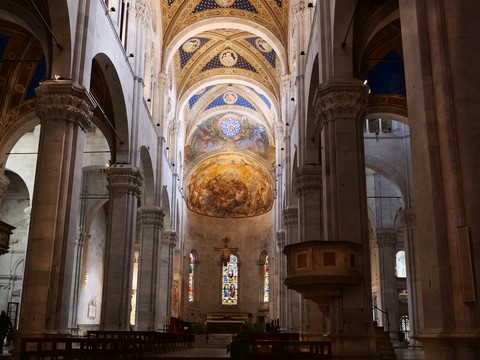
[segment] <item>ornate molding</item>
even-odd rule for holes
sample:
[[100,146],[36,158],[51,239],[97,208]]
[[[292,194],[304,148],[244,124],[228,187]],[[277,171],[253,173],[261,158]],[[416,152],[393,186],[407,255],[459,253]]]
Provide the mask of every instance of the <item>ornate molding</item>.
[[294,225],[298,225],[298,209],[289,207],[284,209],[283,208],[282,219],[284,227],[288,228]]
[[286,238],[285,231],[281,230],[283,231],[278,231],[276,234],[277,247],[282,250],[285,245],[285,240]]
[[107,180],[108,182],[107,187],[111,194],[115,194],[124,193],[131,194],[137,197],[141,196],[141,191],[143,183],[143,177],[139,169],[129,164],[113,164],[112,166],[108,167],[106,171],[107,175]]
[[357,119],[365,114],[368,98],[368,87],[362,83],[327,83],[319,85],[317,88],[314,102],[317,115],[317,122],[320,122],[322,128],[328,122],[340,119]]
[[297,196],[308,194],[316,194],[321,193],[322,189],[322,173],[320,165],[304,165],[296,169],[294,173],[293,186],[295,190]]
[[413,208],[411,208],[400,211],[399,216],[401,222],[404,229],[407,230],[411,230],[415,229],[416,225],[416,217],[415,212]]
[[77,124],[86,132],[90,132],[94,126],[90,120],[93,116],[94,102],[84,88],[72,83],[70,80],[46,80],[35,91],[37,95],[37,114],[42,121],[53,120],[64,120],[73,122]]
[[149,23],[150,19],[150,14],[149,9],[144,1],[137,1],[135,5],[136,15],[137,19],[138,19],[145,25]]
[[300,22],[303,20],[305,13],[305,3],[302,1],[300,1],[293,6],[294,14],[294,15],[299,23]]
[[171,230],[165,230],[167,231],[162,231],[161,236],[161,244],[162,246],[175,247],[177,243],[178,237],[176,232]]
[[158,207],[142,207],[138,209],[138,214],[139,222],[140,226],[145,227],[156,227],[162,229],[163,227],[163,220],[165,215],[162,209]]
[[378,244],[380,248],[390,247],[394,247],[396,243],[397,239],[397,237],[396,230],[392,229],[377,229],[377,238]]

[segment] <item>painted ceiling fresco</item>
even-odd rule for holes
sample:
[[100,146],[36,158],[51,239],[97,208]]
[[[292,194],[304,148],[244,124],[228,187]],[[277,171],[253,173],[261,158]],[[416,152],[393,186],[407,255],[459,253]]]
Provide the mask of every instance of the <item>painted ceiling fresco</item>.
[[175,54],[175,70],[177,86],[181,95],[194,84],[217,75],[229,74],[233,76],[239,76],[253,80],[264,86],[277,98],[279,97],[279,83],[281,67],[275,50],[263,39],[244,31],[224,29],[220,31],[202,33],[185,41]]
[[190,178],[186,197],[187,205],[190,210],[199,214],[217,217],[239,218],[250,217],[263,214],[271,210],[273,204],[274,192],[272,188],[269,174],[255,162],[242,155],[229,154],[211,158],[205,161],[198,167]]
[[185,146],[185,159],[187,164],[203,154],[208,154],[212,152],[225,150],[238,152],[247,151],[261,157],[268,163],[273,163],[275,159],[275,151],[274,147],[271,143],[265,126],[247,118],[246,116],[240,116],[236,114],[227,113],[210,118],[197,125],[197,129],[193,132],[191,142]]

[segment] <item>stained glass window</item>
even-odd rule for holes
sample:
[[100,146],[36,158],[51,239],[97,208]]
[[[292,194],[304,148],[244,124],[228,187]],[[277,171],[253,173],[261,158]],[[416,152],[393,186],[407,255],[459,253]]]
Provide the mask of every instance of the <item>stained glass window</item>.
[[269,301],[269,268],[268,255],[266,255],[265,258],[264,268],[263,295],[263,299],[264,303],[268,303]]
[[189,273],[188,290],[188,294],[189,302],[193,302],[194,300],[194,294],[193,289],[194,291],[194,275],[195,259],[193,254],[191,252],[190,254]]
[[237,119],[231,118],[226,118],[221,125],[222,132],[227,136],[229,137],[233,137],[239,133],[241,128],[241,124],[240,123]]
[[400,278],[405,278],[406,276],[406,266],[405,255],[405,251],[402,250],[402,251],[397,252],[396,257],[396,276]]
[[223,265],[222,288],[222,305],[237,305],[238,295],[238,268],[237,257],[234,255],[230,255],[230,259],[227,263]]

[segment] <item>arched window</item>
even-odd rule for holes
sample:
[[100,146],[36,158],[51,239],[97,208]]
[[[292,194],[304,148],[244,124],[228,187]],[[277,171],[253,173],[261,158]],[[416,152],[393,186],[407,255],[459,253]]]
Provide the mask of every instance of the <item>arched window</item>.
[[405,251],[401,250],[403,251],[398,251],[396,255],[396,276],[400,278],[405,278],[406,276],[406,268]]
[[266,254],[264,259],[263,270],[263,303],[268,303],[269,301],[269,259],[268,254]]
[[238,297],[238,260],[236,256],[231,254],[229,260],[226,264],[223,264],[222,285],[222,305],[237,305]]
[[195,266],[195,256],[192,252],[189,255],[189,269],[188,290],[188,296],[189,302],[193,302],[194,300],[194,286]]

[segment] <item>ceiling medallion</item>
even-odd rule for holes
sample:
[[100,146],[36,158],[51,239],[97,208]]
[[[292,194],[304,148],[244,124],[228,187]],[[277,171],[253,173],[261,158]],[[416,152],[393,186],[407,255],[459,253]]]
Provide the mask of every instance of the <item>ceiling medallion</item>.
[[221,129],[224,135],[228,136],[229,137],[233,137],[237,135],[240,131],[241,130],[241,126],[240,122],[236,119],[235,118],[227,117],[221,124]]
[[224,7],[229,7],[236,1],[234,0],[215,0],[215,1],[219,6]]
[[255,41],[256,47],[261,51],[265,53],[269,53],[273,50],[271,46],[264,40],[260,38],[257,38]]
[[200,46],[201,42],[200,43],[200,39],[196,38],[190,38],[183,44],[182,48],[184,52],[189,53],[196,51]]
[[226,49],[221,52],[219,57],[221,64],[227,67],[231,67],[235,65],[236,64],[238,60],[238,56],[234,51],[230,49]]
[[231,91],[227,91],[229,92],[225,92],[223,96],[223,99],[226,104],[231,105],[236,103],[238,99],[238,95],[235,92]]

